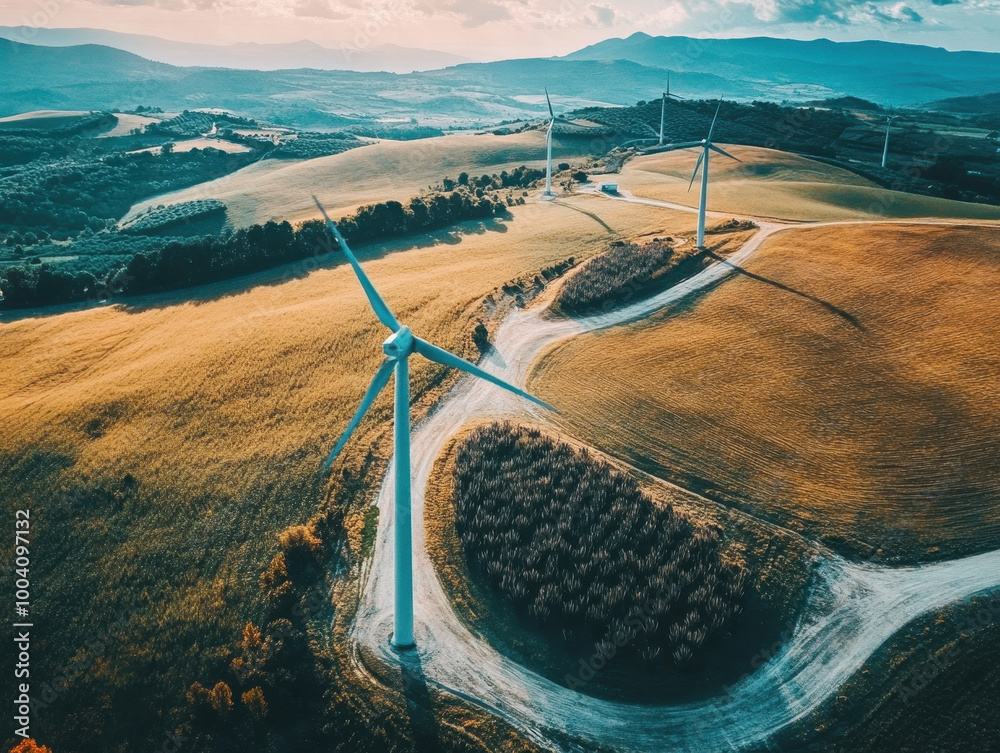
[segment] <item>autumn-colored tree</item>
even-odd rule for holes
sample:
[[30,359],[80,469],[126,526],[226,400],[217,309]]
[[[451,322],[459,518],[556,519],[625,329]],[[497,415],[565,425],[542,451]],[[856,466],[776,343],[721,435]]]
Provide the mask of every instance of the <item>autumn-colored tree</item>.
[[261,631],[251,622],[247,622],[244,628],[241,646],[246,650],[251,650],[259,648],[261,644]]
[[300,548],[313,552],[318,551],[322,544],[322,540],[318,537],[314,526],[299,525],[288,528],[279,535],[279,540],[282,547],[287,551]]
[[46,746],[40,745],[33,739],[29,738],[23,740],[11,750],[11,753],[52,753],[51,749]]
[[209,701],[213,709],[222,716],[227,716],[233,707],[232,693],[230,688],[225,682],[219,681],[210,693]]
[[196,706],[202,704],[209,704],[211,693],[198,682],[196,680],[190,687],[186,694],[186,698],[190,706]]
[[244,704],[253,716],[259,718],[263,718],[267,713],[267,704],[261,687],[255,687],[243,693],[241,697]]

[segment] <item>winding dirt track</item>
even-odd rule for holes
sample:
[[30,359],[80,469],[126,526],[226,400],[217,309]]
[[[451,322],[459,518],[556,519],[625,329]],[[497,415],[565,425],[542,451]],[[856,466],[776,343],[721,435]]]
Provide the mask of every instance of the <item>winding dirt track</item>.
[[[450,438],[472,421],[529,416],[541,422],[545,417],[531,405],[481,380],[463,379],[412,432],[415,618],[418,659],[427,682],[503,717],[535,742],[556,750],[588,750],[598,744],[625,751],[696,751],[710,753],[762,745],[777,731],[806,715],[832,694],[894,633],[922,614],[1000,585],[1000,550],[950,562],[909,568],[892,568],[852,563],[829,554],[822,556],[810,598],[794,632],[778,656],[716,698],[685,704],[653,706],[600,700],[555,684],[500,654],[460,622],[443,591],[426,548],[424,517],[425,492],[432,466]],[[538,309],[516,310],[501,323],[495,338],[496,356],[483,367],[521,385],[533,361],[554,342],[579,334],[634,321],[723,280],[771,235],[792,228],[851,223],[784,223],[747,217],[760,224],[760,231],[737,253],[659,295],[610,313],[573,320],[549,320]],[[357,648],[364,646],[391,663],[400,662],[388,643],[392,617],[393,470],[391,466],[377,498],[380,514],[375,554],[362,577],[362,599],[351,634]],[[615,199],[690,212],[693,208],[623,195]],[[934,224],[959,224],[954,221],[925,221]],[[884,224],[915,224],[911,219]]]

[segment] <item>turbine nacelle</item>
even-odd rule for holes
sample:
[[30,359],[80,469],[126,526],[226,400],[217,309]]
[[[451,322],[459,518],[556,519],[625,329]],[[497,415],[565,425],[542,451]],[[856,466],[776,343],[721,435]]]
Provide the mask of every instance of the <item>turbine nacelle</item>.
[[394,360],[400,360],[408,358],[415,350],[414,336],[408,327],[404,325],[399,329],[390,335],[384,342],[382,346],[384,352],[389,359]]

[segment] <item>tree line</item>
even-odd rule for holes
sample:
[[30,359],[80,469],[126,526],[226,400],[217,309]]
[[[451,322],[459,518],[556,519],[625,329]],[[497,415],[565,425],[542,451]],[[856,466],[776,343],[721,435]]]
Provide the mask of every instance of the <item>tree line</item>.
[[[124,265],[106,272],[99,278],[92,271],[67,272],[45,264],[9,267],[0,274],[4,308],[32,307],[178,289],[215,282],[260,271],[334,250],[324,223],[313,220],[294,228],[287,222],[254,225],[223,237],[209,236],[171,242],[161,249],[141,251],[132,255]],[[362,207],[353,215],[337,222],[339,228],[349,242],[367,242],[446,227],[465,220],[489,218],[507,213],[507,205],[498,200],[455,193],[414,198],[405,206],[399,202],[389,201]]]

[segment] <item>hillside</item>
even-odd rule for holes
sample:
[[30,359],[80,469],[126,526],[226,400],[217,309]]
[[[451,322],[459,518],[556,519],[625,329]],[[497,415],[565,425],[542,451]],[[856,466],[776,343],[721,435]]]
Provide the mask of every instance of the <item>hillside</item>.
[[567,341],[546,355],[528,385],[543,399],[559,401],[561,426],[575,436],[656,475],[826,541],[847,554],[874,558],[935,559],[991,548],[1000,534],[1000,489],[994,471],[1000,415],[986,388],[1000,368],[1000,346],[980,333],[999,324],[993,291],[1000,280],[995,227],[848,226],[787,231],[768,240],[728,282],[663,317]]
[[[149,206],[178,203],[203,198],[219,199],[227,204],[229,221],[238,227],[275,219],[295,222],[316,217],[317,212],[310,195],[317,194],[333,216],[348,214],[363,204],[390,199],[404,201],[448,177],[455,179],[463,171],[476,175],[499,173],[523,165],[544,168],[545,138],[543,131],[528,131],[518,134],[503,136],[464,134],[405,142],[386,140],[338,155],[291,163],[269,160],[257,163],[235,173],[179,191],[158,196],[135,205],[126,217],[131,217]],[[555,137],[553,155],[554,160],[580,158],[589,153],[589,139]]]
[[[744,162],[736,162],[717,155],[712,156],[708,207],[715,212],[753,215],[791,220],[837,220],[890,217],[948,217],[986,219],[1000,219],[1000,206],[969,203],[886,190],[871,181],[842,168],[790,154],[761,148],[724,145],[726,149]],[[689,191],[690,178],[698,155],[693,149],[633,158],[621,170],[620,185],[636,195],[696,207],[698,200],[697,184]]]
[[[156,750],[166,730],[190,722],[192,711],[184,695],[195,681],[212,685],[223,678],[237,690],[242,677],[229,667],[248,619],[265,626],[269,605],[261,591],[261,575],[279,549],[279,532],[305,522],[321,509],[355,521],[384,472],[390,447],[391,391],[381,396],[328,483],[319,474],[321,461],[357,405],[380,359],[384,330],[375,320],[353,273],[340,255],[329,255],[308,267],[297,266],[199,290],[198,297],[163,295],[120,306],[0,323],[0,407],[7,427],[0,444],[0,474],[10,505],[31,504],[34,537],[46,544],[32,553],[36,619],[45,623],[45,649],[32,657],[40,677],[50,677],[82,663],[97,670],[80,673],[37,724],[54,751]],[[403,254],[399,242],[359,248],[368,273],[390,306],[421,336],[473,358],[472,334],[483,298],[507,282],[573,256],[586,259],[620,234],[661,232],[673,214],[581,197],[570,206],[535,204],[516,208],[512,221],[486,231],[413,238]],[[294,749],[322,723],[333,725],[314,749],[333,750],[346,720],[365,726],[349,750],[380,750],[367,742],[380,733],[392,740],[410,734],[409,721],[393,727],[394,707],[407,701],[383,688],[371,703],[345,655],[336,676],[312,698],[297,675],[287,714],[301,716],[303,704],[322,704],[323,691],[339,692],[347,671],[353,700],[307,719],[267,718],[268,732]],[[440,388],[442,370],[423,359],[413,359],[414,416],[427,411],[429,392]],[[218,741],[191,749],[237,751],[252,749],[253,731],[221,724]],[[352,582],[341,569],[334,604],[340,625],[350,612]],[[97,656],[81,640],[110,630],[114,636]],[[346,644],[328,640],[324,624],[315,651],[334,655]],[[443,727],[460,725],[450,704],[438,707]],[[314,617],[327,595],[317,593],[304,615]],[[111,723],[103,706],[110,697],[119,716]],[[283,699],[272,693],[267,704],[278,710]]]

